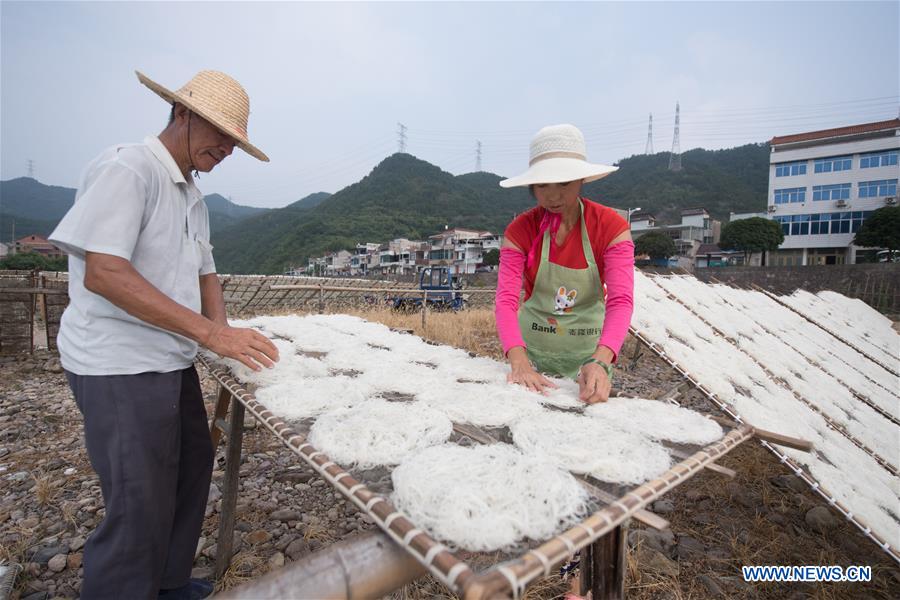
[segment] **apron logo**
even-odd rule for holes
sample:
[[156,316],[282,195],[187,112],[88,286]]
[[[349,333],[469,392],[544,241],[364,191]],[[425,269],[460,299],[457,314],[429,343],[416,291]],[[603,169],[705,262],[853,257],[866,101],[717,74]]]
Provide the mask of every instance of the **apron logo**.
[[554,333],[561,336],[567,334],[567,329],[560,326],[556,319],[548,317],[547,321],[550,327],[545,329],[549,329],[548,333]]
[[558,290],[555,299],[555,309],[553,314],[562,315],[571,312],[575,304],[575,299],[577,295],[577,290],[573,289],[567,293],[566,288],[561,286]]

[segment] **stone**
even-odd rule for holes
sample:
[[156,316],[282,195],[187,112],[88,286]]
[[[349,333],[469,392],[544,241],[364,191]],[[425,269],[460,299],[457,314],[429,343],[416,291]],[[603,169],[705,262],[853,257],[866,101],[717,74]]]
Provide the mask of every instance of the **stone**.
[[294,561],[310,552],[310,546],[304,539],[300,538],[291,542],[285,549],[285,554]]
[[212,579],[214,572],[214,566],[203,566],[201,567],[196,567],[192,569],[190,577],[192,578],[210,580]]
[[302,470],[288,470],[275,474],[275,481],[285,483],[285,482],[305,484],[309,482],[314,476],[313,472]]
[[817,506],[806,512],[805,521],[808,526],[815,531],[821,533],[825,533],[836,527],[839,522],[834,517],[829,509],[823,506]]
[[689,536],[680,536],[678,539],[676,548],[678,559],[688,559],[694,557],[704,556],[707,552],[706,547],[701,541]]
[[245,521],[237,521],[234,526],[234,530],[242,533],[246,533],[252,531],[253,527],[249,523]]
[[29,529],[34,529],[38,525],[40,521],[37,517],[30,517],[21,520],[18,524],[20,528]]
[[83,553],[79,552],[68,554],[67,561],[67,566],[71,571],[76,571],[82,566],[83,558]]
[[654,502],[651,507],[652,512],[663,514],[674,512],[675,508],[674,502],[670,500],[666,499],[662,499]]
[[67,554],[69,550],[68,546],[62,545],[56,545],[52,546],[49,546],[39,549],[32,558],[33,562],[43,565],[46,565],[50,559],[57,555],[63,555]]
[[43,366],[44,371],[52,373],[62,373],[63,369],[60,362],[60,359],[54,357],[45,362]]
[[280,509],[273,512],[269,515],[270,519],[280,521],[296,521],[301,519],[301,515],[298,511],[291,509]]
[[50,570],[54,572],[60,572],[66,568],[67,564],[67,554],[57,554],[48,561],[47,565]]
[[808,489],[808,487],[802,479],[795,475],[791,474],[786,474],[771,478],[770,481],[774,486],[784,490],[787,490],[798,493],[802,493]]
[[25,596],[23,596],[21,600],[45,600],[49,597],[49,593],[46,591],[39,591]]
[[709,594],[709,597],[716,598],[725,598],[726,595],[717,581],[714,576],[704,574],[699,576],[698,580],[706,589]]
[[277,552],[271,556],[268,561],[268,564],[271,570],[277,569],[283,567],[285,564],[285,555],[281,552]]
[[656,573],[660,575],[674,577],[678,575],[680,570],[678,563],[668,558],[664,554],[652,549],[647,548],[639,551],[638,557],[638,561],[642,568]]
[[215,483],[211,483],[210,486],[208,496],[208,503],[214,503],[219,500],[223,496],[219,488]]
[[267,531],[259,529],[246,534],[244,537],[244,541],[251,545],[255,545],[267,542],[272,538],[271,534]]
[[204,546],[206,542],[206,537],[201,536],[198,541],[195,551],[194,559],[196,560],[201,554]]
[[649,548],[669,555],[675,544],[675,540],[674,535],[670,529],[660,531],[645,529],[634,529],[628,532],[628,545],[633,548],[640,546]]
[[780,526],[785,527],[788,523],[788,519],[783,515],[776,512],[772,512],[767,515],[767,519],[773,523]]
[[286,534],[279,538],[275,545],[276,550],[280,551],[284,551],[291,542],[295,540],[299,536],[292,534]]

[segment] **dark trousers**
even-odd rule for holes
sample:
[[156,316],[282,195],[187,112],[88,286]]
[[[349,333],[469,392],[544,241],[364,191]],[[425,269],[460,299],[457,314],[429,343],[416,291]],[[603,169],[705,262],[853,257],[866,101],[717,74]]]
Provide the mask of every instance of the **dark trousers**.
[[205,512],[214,457],[198,375],[193,366],[181,371],[108,376],[81,376],[66,372],[78,406],[84,418],[85,443],[92,466],[99,476],[106,512],[105,517],[86,542],[83,561],[84,574],[81,593],[83,599],[155,599],[160,589],[178,588],[188,582]]

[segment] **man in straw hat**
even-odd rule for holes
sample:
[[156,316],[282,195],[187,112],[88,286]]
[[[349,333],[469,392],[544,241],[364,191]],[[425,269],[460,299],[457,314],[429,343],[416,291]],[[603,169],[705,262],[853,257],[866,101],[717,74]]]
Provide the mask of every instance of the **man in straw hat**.
[[257,331],[230,327],[210,247],[208,211],[190,172],[209,172],[238,146],[262,162],[269,159],[247,140],[248,96],[238,82],[221,72],[203,71],[174,93],[138,72],[138,80],[173,105],[169,123],[162,132],[139,143],[113,146],[93,160],[82,175],[74,204],[49,239],[69,254],[69,305],[63,316],[58,338],[61,361],[84,421],[86,448],[100,480],[107,515],[85,544],[82,598],[203,598],[213,591],[209,582],[189,578],[206,506],[213,462],[213,454],[200,385],[193,363],[199,344],[257,370],[278,360],[277,348]]

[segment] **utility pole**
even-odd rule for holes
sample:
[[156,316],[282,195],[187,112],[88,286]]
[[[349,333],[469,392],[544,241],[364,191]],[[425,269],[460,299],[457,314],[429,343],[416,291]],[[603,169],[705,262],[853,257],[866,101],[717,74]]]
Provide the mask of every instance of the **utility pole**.
[[648,131],[645,149],[645,155],[650,155],[654,153],[653,149],[652,130],[652,122],[653,124],[652,112],[649,117]]
[[406,133],[407,127],[401,123],[398,122],[398,148],[400,153],[406,153],[406,148],[407,135]]
[[476,143],[476,157],[475,172],[482,172],[482,146],[481,142],[477,140]]
[[682,169],[680,150],[680,135],[679,131],[680,125],[680,107],[678,102],[676,102],[676,108],[675,125],[672,150],[670,157],[668,170],[677,172]]
[[27,175],[28,177],[33,179],[34,177],[34,162],[32,159],[28,159],[27,162]]

